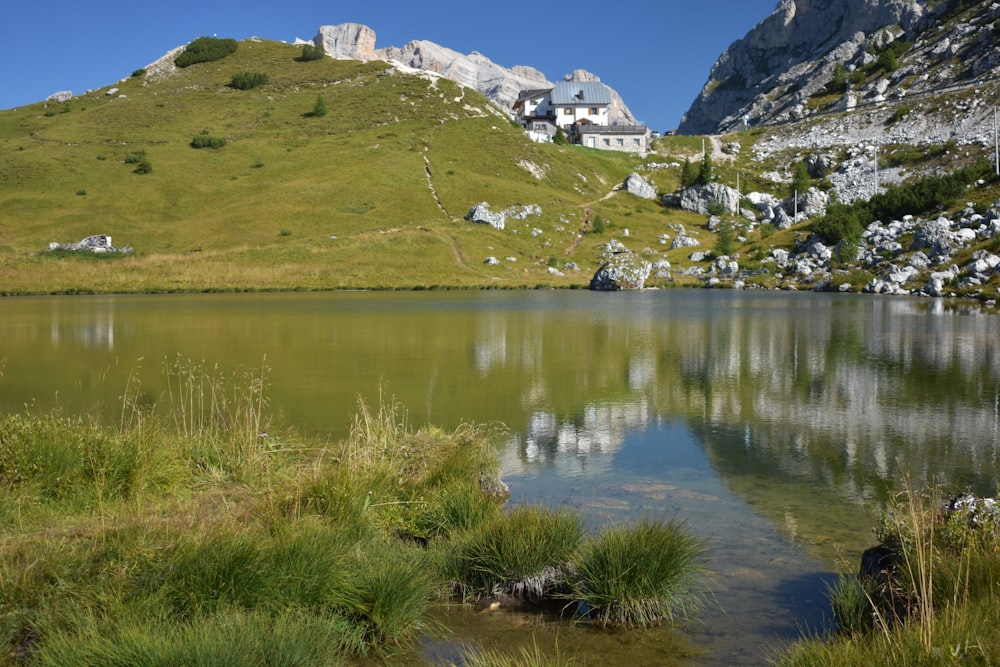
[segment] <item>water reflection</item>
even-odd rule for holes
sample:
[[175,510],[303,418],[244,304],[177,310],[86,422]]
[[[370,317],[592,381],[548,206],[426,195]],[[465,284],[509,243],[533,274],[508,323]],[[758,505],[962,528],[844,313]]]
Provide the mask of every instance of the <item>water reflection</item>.
[[[140,359],[145,359],[142,390],[155,401],[163,396],[162,360],[182,356],[233,369],[271,367],[271,403],[276,412],[303,431],[335,439],[345,435],[359,395],[376,402],[380,389],[406,406],[410,423],[452,427],[463,421],[506,423],[510,433],[502,464],[522,499],[578,506],[595,522],[643,512],[681,512],[716,541],[723,588],[745,592],[747,616],[762,617],[786,581],[812,582],[868,543],[878,510],[909,475],[915,485],[934,482],[949,490],[993,494],[1000,483],[1000,317],[939,300],[703,290],[610,295],[575,292],[408,294],[245,295],[0,299],[0,410],[19,411],[26,404],[114,416],[120,414],[118,399]],[[791,628],[802,607],[769,626],[757,625],[757,637]]]

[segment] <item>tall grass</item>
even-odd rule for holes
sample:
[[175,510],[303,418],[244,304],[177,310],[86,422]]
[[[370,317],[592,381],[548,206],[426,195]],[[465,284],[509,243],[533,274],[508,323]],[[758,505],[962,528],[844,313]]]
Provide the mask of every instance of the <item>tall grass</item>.
[[200,445],[205,465],[218,467],[235,476],[242,476],[267,469],[271,457],[269,400],[267,396],[269,370],[265,358],[260,367],[230,376],[217,365],[209,366],[179,356],[173,360],[164,360],[164,373],[167,379],[168,406],[176,431],[186,439]]
[[579,603],[581,615],[603,625],[614,624],[644,627],[690,614],[701,606],[702,576],[705,572],[702,562],[705,552],[704,542],[688,534],[678,520],[665,521],[645,517],[634,524],[612,527],[584,544],[572,560],[569,597]]
[[779,665],[879,665],[997,664],[1000,653],[1000,634],[996,630],[1000,621],[1000,514],[961,507],[944,510],[939,490],[919,491],[908,487],[885,513],[877,532],[882,546],[894,557],[886,559],[886,571],[873,579],[843,575],[830,592],[838,630],[837,634],[804,638],[773,661]]

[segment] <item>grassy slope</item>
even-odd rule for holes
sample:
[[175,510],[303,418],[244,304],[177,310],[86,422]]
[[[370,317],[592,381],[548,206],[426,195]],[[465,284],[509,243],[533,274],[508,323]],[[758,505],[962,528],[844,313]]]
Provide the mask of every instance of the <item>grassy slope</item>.
[[[298,63],[299,48],[280,43],[249,41],[224,60],[191,66],[163,79],[133,78],[121,83],[116,97],[102,89],[62,104],[41,104],[0,112],[0,212],[5,234],[0,246],[0,290],[9,292],[376,287],[585,285],[598,265],[595,248],[608,238],[593,235],[580,238],[588,211],[632,232],[650,247],[672,218],[692,226],[705,224],[702,217],[672,211],[623,193],[599,201],[638,164],[635,156],[529,142],[483,98],[448,81],[387,72],[386,64],[331,60]],[[51,242],[73,242],[97,233],[110,234],[116,246],[133,246],[136,255],[111,262],[37,256]],[[499,232],[462,220],[471,207],[482,200],[496,210],[515,205],[539,204],[544,212]],[[267,85],[245,92],[226,87],[233,73],[267,72]],[[228,140],[223,149],[193,149],[189,142],[200,133]],[[577,262],[583,270],[554,278],[545,269],[550,262]],[[125,158],[143,151],[154,171],[136,175]],[[309,116],[319,95],[330,109],[326,117]],[[498,266],[482,264],[491,255],[502,259]],[[545,171],[538,179],[524,165]]]

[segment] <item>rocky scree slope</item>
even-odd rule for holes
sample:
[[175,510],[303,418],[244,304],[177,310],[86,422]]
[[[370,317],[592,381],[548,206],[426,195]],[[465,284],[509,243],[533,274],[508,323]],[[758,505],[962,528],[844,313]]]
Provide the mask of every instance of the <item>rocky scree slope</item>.
[[774,12],[726,50],[712,68],[708,81],[683,118],[678,131],[683,134],[721,133],[741,127],[748,116],[751,126],[798,120],[821,113],[907,100],[958,88],[997,84],[1000,60],[1000,3],[988,0],[781,0]]

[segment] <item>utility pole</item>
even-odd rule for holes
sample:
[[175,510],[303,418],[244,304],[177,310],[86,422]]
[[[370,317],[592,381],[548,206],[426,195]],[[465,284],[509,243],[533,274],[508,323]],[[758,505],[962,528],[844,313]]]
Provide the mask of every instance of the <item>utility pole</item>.
[[994,105],[993,114],[994,133],[995,153],[995,172],[997,176],[1000,176],[1000,146],[998,146],[997,125],[997,110],[996,105]]
[[877,144],[874,149],[874,162],[873,166],[874,172],[874,177],[873,181],[874,183],[872,196],[876,195],[878,192],[879,183],[878,182],[878,149]]

